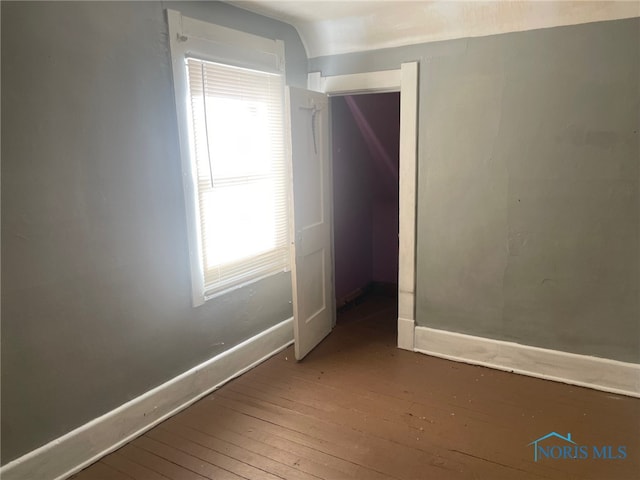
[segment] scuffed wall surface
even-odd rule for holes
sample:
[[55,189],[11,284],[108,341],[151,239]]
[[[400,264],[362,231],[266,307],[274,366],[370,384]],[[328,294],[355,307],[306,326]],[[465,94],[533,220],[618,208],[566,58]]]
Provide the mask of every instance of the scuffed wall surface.
[[[50,441],[291,316],[291,287],[289,274],[275,276],[211,301],[197,309],[192,308],[185,214],[165,14],[159,2],[2,3],[2,464]],[[306,82],[306,56],[293,27],[218,3],[180,3],[171,5],[188,15],[259,34],[268,34],[286,40],[289,82],[301,86]]]
[[559,350],[640,363],[640,153],[639,149],[640,99],[640,19],[632,19],[382,50],[374,52],[310,59],[310,69],[328,75],[396,68],[404,61],[420,60],[419,150],[416,320],[419,325]]
[[424,72],[429,87],[421,129],[428,156],[419,171],[417,324],[544,347],[635,362],[640,361],[639,254],[639,151],[638,147],[640,22],[633,20],[495,37],[470,42],[463,56],[435,59]]

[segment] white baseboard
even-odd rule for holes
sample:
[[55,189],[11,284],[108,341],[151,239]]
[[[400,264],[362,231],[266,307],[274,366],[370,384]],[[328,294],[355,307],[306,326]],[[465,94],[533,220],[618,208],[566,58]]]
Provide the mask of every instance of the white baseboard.
[[414,349],[414,334],[415,322],[411,319],[403,318],[399,317],[398,320],[397,344],[398,348],[413,351]]
[[66,478],[111,452],[193,403],[230,380],[238,376],[290,345],[293,341],[293,319],[290,318],[249,339],[157,387],[49,443],[3,466],[0,470],[1,480],[23,480],[28,479],[49,480]]
[[640,364],[629,363],[597,357],[552,350],[509,342],[473,336],[418,326],[415,330],[415,351],[451,360],[488,367],[545,379],[636,397],[640,397]]

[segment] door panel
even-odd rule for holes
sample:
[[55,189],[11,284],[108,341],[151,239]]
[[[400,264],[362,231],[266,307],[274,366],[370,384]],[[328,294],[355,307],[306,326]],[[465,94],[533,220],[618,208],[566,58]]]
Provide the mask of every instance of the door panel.
[[289,87],[287,97],[289,110],[290,148],[293,184],[294,236],[292,271],[295,350],[296,359],[300,360],[308,353],[330,332],[335,319],[333,287],[333,260],[331,248],[331,172],[329,160],[328,98],[323,94]]

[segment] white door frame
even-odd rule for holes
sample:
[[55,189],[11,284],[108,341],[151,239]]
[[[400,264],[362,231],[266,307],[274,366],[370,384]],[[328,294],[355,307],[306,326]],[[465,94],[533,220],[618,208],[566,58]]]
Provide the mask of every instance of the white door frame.
[[400,69],[392,70],[323,77],[320,72],[313,72],[308,75],[308,89],[333,95],[355,94],[359,93],[400,92],[400,142],[399,175],[399,260],[398,283],[398,348],[414,351],[415,309],[415,263],[417,156],[418,75],[418,62],[402,63]]

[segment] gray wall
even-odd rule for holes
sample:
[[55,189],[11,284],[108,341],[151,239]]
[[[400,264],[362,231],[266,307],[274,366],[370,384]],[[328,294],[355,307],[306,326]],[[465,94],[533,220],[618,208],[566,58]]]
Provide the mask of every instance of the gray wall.
[[[158,2],[45,4],[2,2],[2,459],[3,464],[112,409],[292,315],[290,275],[278,275],[195,308],[191,307],[185,214],[164,6]],[[299,38],[293,27],[222,4],[180,4],[171,6],[195,17],[285,41],[289,83],[305,84],[307,60]]]
[[419,151],[416,311],[418,325],[566,351],[640,363],[640,198],[639,194],[640,54],[640,19],[631,19],[429,44],[364,53],[310,59],[310,71],[321,71],[326,75],[397,68],[402,61],[420,60]]

